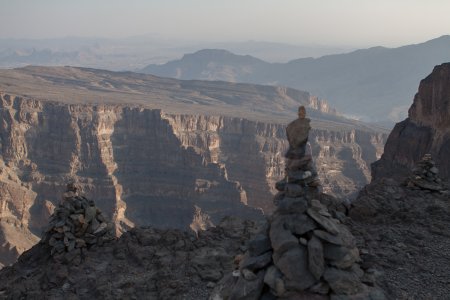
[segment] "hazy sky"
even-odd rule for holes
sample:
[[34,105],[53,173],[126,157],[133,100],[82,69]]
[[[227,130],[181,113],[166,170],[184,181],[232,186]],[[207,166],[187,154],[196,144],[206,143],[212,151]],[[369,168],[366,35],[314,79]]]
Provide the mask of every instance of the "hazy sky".
[[170,38],[182,38],[186,40],[235,41],[253,40],[283,42],[294,44],[310,44],[352,46],[371,46],[376,45],[395,46],[419,42],[450,33],[450,1],[446,0],[247,0],[57,0],[0,0],[0,38],[46,38],[71,36],[122,37],[149,34]]

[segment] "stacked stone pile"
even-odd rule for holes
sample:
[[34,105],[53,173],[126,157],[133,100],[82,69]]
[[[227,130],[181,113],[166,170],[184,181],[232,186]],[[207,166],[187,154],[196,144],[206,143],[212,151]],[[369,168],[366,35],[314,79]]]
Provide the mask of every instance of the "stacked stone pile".
[[[291,148],[286,155],[286,177],[275,186],[280,192],[274,199],[277,209],[269,219],[269,228],[249,241],[247,251],[243,257],[239,257],[236,269],[231,276],[225,277],[212,296],[211,299],[232,299],[236,300],[267,299],[384,299],[383,293],[364,284],[365,273],[358,264],[361,260],[353,236],[346,226],[340,223],[319,200],[319,183],[310,155],[306,155],[304,150],[308,129],[303,137],[296,137],[303,140],[299,147],[293,147],[288,135]],[[304,124],[309,127],[309,119]]]
[[50,222],[42,241],[51,247],[51,254],[54,259],[58,261],[68,263],[74,261],[80,262],[83,255],[86,250],[96,245],[101,245],[107,241],[113,240],[115,236],[112,223],[108,222],[101,212],[95,205],[94,201],[79,195],[79,190],[74,184],[69,184],[61,202],[55,210],[50,218]]
[[441,178],[439,178],[439,171],[435,163],[432,159],[431,154],[425,154],[421,161],[419,162],[413,170],[413,175],[407,179],[407,186],[412,188],[416,188],[424,190],[437,191],[443,192],[446,188]]

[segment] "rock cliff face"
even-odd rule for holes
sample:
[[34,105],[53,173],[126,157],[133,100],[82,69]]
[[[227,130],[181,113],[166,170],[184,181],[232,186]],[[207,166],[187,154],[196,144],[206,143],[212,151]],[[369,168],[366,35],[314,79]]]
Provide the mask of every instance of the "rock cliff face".
[[[119,232],[135,225],[202,229],[217,223],[225,214],[251,218],[261,216],[260,208],[268,212],[273,208],[271,200],[275,183],[284,173],[284,161],[281,156],[286,152],[285,123],[292,118],[299,104],[310,106],[308,93],[285,88],[198,81],[188,82],[130,73],[123,74],[89,69],[67,68],[33,68],[0,71],[0,109],[0,161],[2,174],[0,178],[0,217],[4,224],[15,224],[12,228],[32,244],[40,234],[69,180],[79,182],[85,195],[95,199],[105,214],[113,220]],[[383,132],[371,129],[342,118],[311,109],[307,112],[312,118],[311,145],[325,190],[341,196],[350,196],[370,178],[368,165],[380,156],[385,136]],[[20,252],[29,247],[5,237],[1,242],[5,249],[18,248]]]
[[450,177],[450,161],[448,158],[450,151],[450,63],[446,63],[435,67],[432,73],[421,82],[413,104],[409,110],[409,117],[396,125],[389,137],[385,147],[385,151],[381,159],[373,164],[373,176],[375,180],[384,177],[400,177],[405,176],[408,172],[426,153],[430,153],[440,168],[440,173],[443,178],[448,180]]
[[[99,206],[112,218],[121,231],[137,224],[164,227],[187,228],[193,220],[197,205],[215,223],[228,214],[246,217],[255,217],[260,214],[246,205],[268,211],[272,209],[271,198],[274,192],[274,183],[284,174],[284,163],[282,157],[287,148],[284,125],[259,122],[237,118],[217,116],[166,114],[159,110],[113,105],[72,105],[27,99],[2,93],[0,106],[3,120],[0,130],[2,158],[15,181],[4,179],[5,191],[2,195],[2,219],[12,218],[17,226],[27,229],[38,235],[68,181],[75,180],[81,182],[84,192],[90,197],[96,197]],[[368,164],[377,158],[383,142],[383,136],[356,130],[337,132],[314,129],[311,138],[313,153],[317,153],[317,165],[326,191],[341,195],[350,195],[370,179]]]
[[380,270],[383,275],[379,282],[386,292],[389,299],[446,299],[449,294],[449,281],[441,278],[450,278],[450,256],[442,254],[450,247],[450,206],[449,187],[443,179],[448,179],[450,170],[449,158],[450,150],[450,62],[436,67],[428,77],[421,81],[419,90],[409,111],[409,118],[397,124],[388,139],[381,159],[372,165],[374,180],[362,190],[350,209],[351,224],[354,233],[358,238],[362,256],[368,267]]

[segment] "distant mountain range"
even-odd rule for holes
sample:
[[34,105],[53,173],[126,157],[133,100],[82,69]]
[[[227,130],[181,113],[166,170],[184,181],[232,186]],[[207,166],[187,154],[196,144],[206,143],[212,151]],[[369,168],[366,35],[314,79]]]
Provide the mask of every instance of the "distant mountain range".
[[172,61],[162,65],[153,64],[143,68],[141,72],[155,75],[180,79],[220,80],[224,81],[279,85],[287,86],[304,90],[327,100],[342,113],[367,121],[397,121],[404,118],[411,101],[417,90],[417,82],[432,70],[433,66],[450,61],[450,36],[446,35],[423,43],[394,48],[377,47],[354,51],[349,53],[324,56],[319,58],[303,58],[284,63],[270,63],[251,56],[236,55],[228,51],[212,49],[199,51],[192,54],[186,54],[181,59]]
[[226,49],[237,54],[248,54],[272,62],[284,62],[301,57],[318,57],[329,54],[342,53],[351,49],[316,45],[296,45],[259,41],[229,42],[213,42],[176,40],[144,35],[118,39],[73,37],[46,39],[0,39],[0,68],[7,68],[22,67],[28,65],[63,66],[67,65],[120,71],[141,69],[149,64],[162,63],[178,58],[184,54],[207,48],[215,48]]

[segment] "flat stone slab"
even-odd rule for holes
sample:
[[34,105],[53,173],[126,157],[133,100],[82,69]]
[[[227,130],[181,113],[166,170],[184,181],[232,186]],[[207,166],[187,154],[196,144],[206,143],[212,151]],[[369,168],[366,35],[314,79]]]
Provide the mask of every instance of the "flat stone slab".
[[357,294],[363,291],[364,286],[359,279],[357,274],[353,272],[346,271],[333,268],[327,268],[324,273],[324,279],[327,281],[334,293],[339,294],[348,295],[352,295]]
[[291,290],[302,291],[312,286],[316,281],[313,275],[309,270],[308,265],[308,257],[306,247],[300,245],[292,248],[286,252],[280,257],[276,263],[276,265],[281,272],[285,277],[286,289]]
[[274,253],[274,258],[279,256],[286,251],[291,248],[293,248],[299,245],[298,239],[288,230],[284,226],[284,221],[281,216],[278,216],[274,221],[273,219],[269,232],[271,243]]
[[238,280],[230,294],[230,299],[241,300],[258,300],[263,291],[265,271],[261,271],[256,274],[256,278],[250,281],[241,276]]
[[262,234],[258,234],[253,238],[249,241],[248,245],[249,255],[253,257],[258,256],[272,249],[271,243],[269,237],[266,235]]
[[309,241],[307,246],[308,252],[308,263],[309,269],[310,271],[317,280],[319,280],[323,274],[325,267],[325,263],[324,259],[322,242],[317,238],[317,237],[313,236],[312,237]]
[[255,271],[263,268],[269,264],[272,260],[272,251],[269,251],[259,256],[253,257],[249,257],[243,260],[240,265],[240,269],[248,269],[252,271]]
[[285,224],[286,228],[290,230],[293,234],[300,235],[302,235],[312,230],[317,229],[317,226],[315,222],[305,214],[290,214],[292,215],[287,215],[285,219]]
[[303,196],[305,193],[305,191],[303,187],[297,184],[292,183],[288,183],[287,185],[286,183],[285,190],[286,196],[289,197],[294,198]]
[[343,245],[344,243],[341,237],[333,235],[329,233],[322,230],[314,230],[313,232],[315,236],[327,242],[337,245]]
[[283,213],[295,213],[300,214],[305,213],[308,207],[308,203],[306,199],[301,197],[297,198],[285,197],[278,202],[278,212]]
[[321,215],[320,213],[315,210],[311,208],[310,207],[307,211],[308,215],[313,219],[322,227],[330,233],[336,235],[340,232],[337,226],[331,219]]

